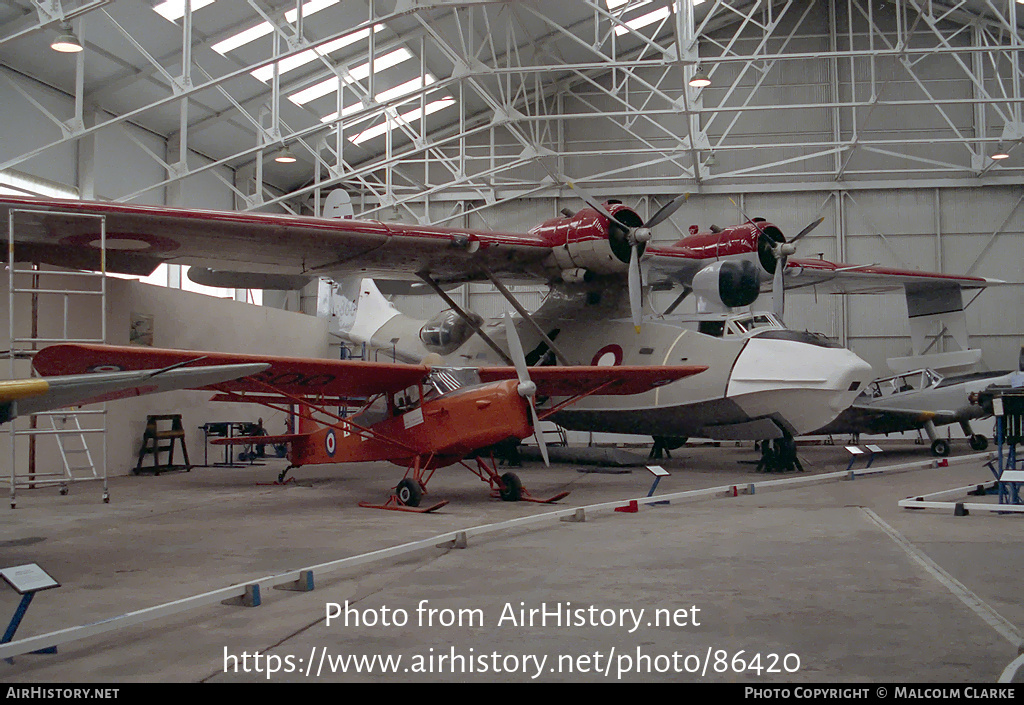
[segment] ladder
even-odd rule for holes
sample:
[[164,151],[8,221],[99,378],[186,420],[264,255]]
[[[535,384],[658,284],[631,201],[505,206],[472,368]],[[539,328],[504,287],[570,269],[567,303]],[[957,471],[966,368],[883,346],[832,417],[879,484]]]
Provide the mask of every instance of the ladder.
[[[10,210],[8,226],[7,280],[8,287],[9,377],[13,379],[37,374],[25,364],[42,346],[58,343],[105,343],[107,326],[106,221],[104,216],[68,214],[61,217],[97,221],[99,233],[96,243],[99,271],[82,271],[43,269],[37,264],[19,267],[15,261],[18,219],[26,216],[53,217],[51,213],[26,208]],[[17,490],[56,486],[66,495],[72,482],[102,480],[102,501],[110,502],[107,478],[106,403],[97,408],[72,412],[66,410],[43,412],[12,420],[9,425],[10,466],[9,489],[11,509],[16,508]],[[38,470],[40,441],[49,436],[55,439],[59,463],[44,461]],[[34,224],[20,240],[38,247],[56,238]],[[80,328],[80,321],[89,319],[90,314],[94,315],[99,330],[86,336]],[[49,424],[39,424],[47,417]]]

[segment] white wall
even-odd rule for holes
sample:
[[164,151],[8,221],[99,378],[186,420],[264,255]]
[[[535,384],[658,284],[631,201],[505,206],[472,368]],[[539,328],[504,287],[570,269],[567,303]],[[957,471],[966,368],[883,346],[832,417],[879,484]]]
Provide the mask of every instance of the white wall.
[[[330,355],[326,322],[314,317],[125,280],[109,279],[107,337],[109,344],[128,345],[131,313],[153,315],[155,347],[317,358]],[[181,391],[108,403],[108,471],[110,475],[126,474],[134,468],[148,414],[181,414],[191,462],[203,462],[203,435],[197,426],[214,421],[254,421],[261,416],[269,433],[284,432],[284,417],[261,406],[209,402],[209,392]],[[96,303],[72,299],[69,335],[82,337],[98,335],[100,318]],[[39,336],[60,335],[63,327],[62,297],[41,296]],[[39,442],[39,468],[60,467],[55,444],[49,438]],[[30,318],[27,294],[16,305],[16,335],[27,335]],[[0,433],[0,466],[3,478],[9,477],[9,438],[6,425]],[[28,465],[23,438],[19,442],[19,474]],[[0,320],[7,321],[7,296],[0,297]],[[211,462],[223,459],[223,447],[211,448]],[[27,362],[18,364],[14,377],[28,376]],[[7,326],[2,326],[0,345],[7,350]],[[0,290],[7,291],[6,273],[2,273]],[[9,377],[6,362],[0,377]],[[152,464],[152,456],[146,457],[145,464]]]

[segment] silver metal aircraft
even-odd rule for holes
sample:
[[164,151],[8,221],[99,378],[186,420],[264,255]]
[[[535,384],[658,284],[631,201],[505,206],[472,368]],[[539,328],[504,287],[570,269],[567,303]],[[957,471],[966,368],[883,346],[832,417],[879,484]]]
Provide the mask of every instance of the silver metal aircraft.
[[[949,441],[938,436],[936,426],[959,423],[973,450],[981,451],[988,447],[988,438],[973,431],[970,421],[991,415],[985,409],[972,401],[978,393],[991,385],[1009,385],[1012,377],[1020,374],[1013,371],[982,372],[950,376],[944,376],[933,369],[921,369],[876,380],[870,383],[852,405],[829,424],[817,430],[813,434],[884,434],[924,430],[930,439],[932,455],[941,457],[948,456],[951,451]],[[1021,364],[1024,370],[1024,349],[1022,349]]]

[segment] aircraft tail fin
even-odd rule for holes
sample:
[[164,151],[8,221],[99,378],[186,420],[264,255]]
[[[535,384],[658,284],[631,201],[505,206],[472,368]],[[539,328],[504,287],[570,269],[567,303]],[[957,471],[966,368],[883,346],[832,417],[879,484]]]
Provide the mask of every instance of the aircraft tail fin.
[[[917,288],[906,285],[905,292],[911,333],[912,357],[891,358],[886,362],[897,373],[927,367],[947,373],[961,373],[969,371],[981,360],[981,349],[971,349],[961,287],[956,283],[937,288],[933,286]],[[943,349],[937,346],[940,339],[952,344],[955,349],[938,352]]]
[[352,205],[350,196],[343,188],[337,188],[329,192],[324,203],[323,210],[323,218],[349,219],[354,218],[354,209]]

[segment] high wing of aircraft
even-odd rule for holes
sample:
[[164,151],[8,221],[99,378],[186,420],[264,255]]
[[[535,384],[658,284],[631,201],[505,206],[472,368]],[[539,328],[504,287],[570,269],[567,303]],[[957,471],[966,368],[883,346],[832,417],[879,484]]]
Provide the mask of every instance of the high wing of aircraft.
[[[949,441],[938,437],[936,426],[959,423],[973,450],[982,451],[989,445],[986,436],[974,432],[969,422],[990,415],[990,411],[975,403],[978,393],[993,385],[1007,385],[1020,371],[981,372],[962,375],[944,376],[932,369],[921,369],[873,381],[849,408],[815,434],[886,434],[924,429],[931,441],[931,454],[941,457],[948,456],[951,450]],[[1024,348],[1020,359],[1024,365]]]
[[[19,416],[74,406],[81,406],[119,399],[213,384],[258,373],[266,369],[266,363],[212,365],[199,368],[175,366],[131,371],[109,371],[45,378],[0,381],[0,423],[10,421]],[[194,357],[178,361],[184,365],[194,361]]]
[[[385,504],[363,506],[410,511],[433,511],[447,502],[418,509],[428,481],[438,468],[460,463],[480,478],[503,500],[556,501],[568,492],[545,499],[532,498],[514,473],[499,474],[492,458],[486,458],[480,450],[510,439],[521,439],[533,433],[546,412],[538,412],[534,397],[559,397],[559,408],[591,395],[627,395],[641,393],[706,370],[703,366],[560,367],[531,372],[527,369],[521,348],[512,350],[515,368],[432,368],[425,365],[337,360],[320,360],[108,346],[63,344],[45,348],[35,355],[35,368],[47,374],[80,374],[91,368],[130,370],[177,364],[203,355],[200,364],[263,364],[264,371],[239,379],[198,384],[199,388],[216,391],[215,400],[258,403],[289,414],[292,405],[298,406],[296,432],[277,436],[244,437],[244,443],[289,443],[290,468],[313,464],[384,460],[407,467],[406,475]],[[334,413],[338,406],[355,406],[355,413]],[[378,399],[384,399],[384,410],[375,415],[372,408]],[[472,466],[465,457],[474,457]]]
[[[314,277],[373,277],[421,282],[447,301],[458,318],[449,321],[373,320],[368,337],[414,361],[433,351],[457,365],[512,365],[499,322],[485,322],[450,299],[443,286],[470,281],[491,281],[520,315],[516,326],[533,363],[553,356],[560,365],[710,365],[707,372],[637,396],[590,398],[558,414],[557,422],[572,428],[677,438],[697,435],[719,439],[750,440],[789,438],[814,430],[846,409],[874,375],[865,361],[818,336],[787,330],[782,320],[785,288],[814,285],[823,290],[907,291],[916,342],[933,317],[963,309],[962,291],[994,284],[988,279],[795,259],[796,245],[816,222],[788,240],[777,226],[759,219],[690,236],[670,245],[652,244],[652,231],[686,201],[678,196],[645,221],[636,211],[614,200],[601,203],[582,193],[589,207],[544,221],[524,234],[273,214],[200,211],[124,204],[0,197],[0,213],[13,217],[15,258],[96,270],[105,243],[107,269],[144,275],[163,262],[191,264],[190,277],[203,284],[253,287],[300,286]],[[682,292],[668,312],[644,315],[641,296],[644,271],[650,287],[680,286]],[[539,311],[527,313],[503,285],[507,283],[548,283],[552,291]],[[696,296],[698,317],[669,316],[679,301]],[[763,291],[773,291],[773,310],[752,314],[751,306]]]

